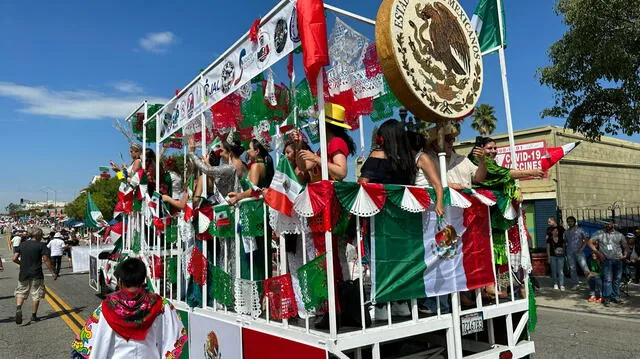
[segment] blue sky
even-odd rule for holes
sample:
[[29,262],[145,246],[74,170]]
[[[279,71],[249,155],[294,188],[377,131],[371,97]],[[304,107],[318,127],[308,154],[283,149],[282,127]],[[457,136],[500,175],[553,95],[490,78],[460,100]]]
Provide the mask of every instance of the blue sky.
[[[0,163],[0,209],[22,198],[45,200],[44,186],[56,190],[59,201],[71,201],[98,171],[98,166],[107,165],[110,159],[120,162],[121,153],[128,162],[127,142],[113,126],[114,119],[126,117],[144,98],[159,103],[171,98],[175,90],[184,86],[250,28],[252,21],[265,14],[276,4],[275,0],[153,2],[127,1],[60,1],[5,0],[0,3],[0,107],[0,138],[5,153]],[[546,49],[563,35],[564,27],[553,11],[553,1],[505,1],[508,47],[506,54],[514,129],[554,124],[563,125],[561,120],[539,119],[540,110],[552,103],[552,91],[540,86],[534,76],[536,68],[547,64]],[[496,134],[506,131],[500,74],[497,54],[484,57],[485,79],[481,102],[495,106],[499,120]],[[374,19],[379,1],[365,0],[327,0],[328,3]],[[340,17],[372,40],[374,27]],[[471,14],[478,0],[462,0],[461,5]],[[463,139],[474,136],[467,121],[463,126]],[[49,199],[53,199],[53,191],[49,191]],[[298,78],[303,75],[299,67]]]

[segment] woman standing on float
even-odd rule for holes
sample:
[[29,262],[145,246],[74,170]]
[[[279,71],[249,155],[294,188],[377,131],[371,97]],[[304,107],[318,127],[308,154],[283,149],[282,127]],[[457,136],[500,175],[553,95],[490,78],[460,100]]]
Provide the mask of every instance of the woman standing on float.
[[[355,144],[346,131],[352,128],[345,120],[345,108],[337,104],[325,103],[325,114],[328,168],[329,179],[333,181],[341,181],[345,179],[348,173],[347,156],[355,154]],[[297,154],[297,167],[310,177],[310,182],[317,182],[322,180],[321,165],[321,157],[319,153],[300,149]],[[334,270],[334,280],[348,279],[349,275],[344,246],[340,246],[341,250],[338,250],[338,238],[334,235],[332,241],[332,246]],[[326,252],[324,231],[315,231],[311,228],[317,256]],[[316,325],[317,328],[329,328],[328,312],[321,319]],[[331,210],[331,228],[337,222],[339,210]],[[301,132],[292,132],[292,138],[293,142],[301,142],[303,138]],[[337,200],[329,204],[333,208],[340,208]],[[309,222],[313,223],[321,215],[310,218]],[[340,312],[339,306],[336,301],[336,311]]]

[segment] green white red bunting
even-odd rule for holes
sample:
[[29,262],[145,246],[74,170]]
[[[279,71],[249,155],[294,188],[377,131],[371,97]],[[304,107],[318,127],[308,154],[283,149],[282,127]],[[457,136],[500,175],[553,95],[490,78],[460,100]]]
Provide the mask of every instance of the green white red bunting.
[[308,184],[306,188],[296,199],[294,203],[294,210],[302,217],[311,217],[320,214],[322,211],[330,201],[334,193],[334,183],[325,180]]
[[[343,207],[353,214],[363,217],[370,217],[379,213],[388,201],[394,205],[408,212],[417,213],[428,211],[431,204],[435,202],[435,195],[432,189],[426,187],[376,184],[370,183],[357,183],[321,181],[309,185],[297,196],[293,207],[295,212],[302,217],[310,217],[320,214],[330,200],[334,192]],[[455,189],[445,188],[445,205],[460,208],[470,208],[471,202],[461,193]],[[487,206],[496,205],[497,197],[492,191],[484,190],[463,190]],[[516,212],[508,201],[503,204],[505,212],[510,215]]]

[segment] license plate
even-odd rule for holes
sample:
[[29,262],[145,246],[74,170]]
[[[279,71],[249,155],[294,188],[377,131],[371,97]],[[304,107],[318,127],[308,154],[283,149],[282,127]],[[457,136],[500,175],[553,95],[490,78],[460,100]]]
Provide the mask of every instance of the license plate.
[[477,313],[473,313],[461,316],[461,333],[463,336],[468,334],[475,333],[479,332],[483,330],[483,320],[482,311]]

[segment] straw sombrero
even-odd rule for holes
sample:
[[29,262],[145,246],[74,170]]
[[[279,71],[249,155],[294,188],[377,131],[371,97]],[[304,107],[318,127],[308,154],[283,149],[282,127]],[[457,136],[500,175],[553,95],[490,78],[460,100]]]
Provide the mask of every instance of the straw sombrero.
[[329,123],[333,125],[351,130],[353,128],[345,122],[345,108],[341,105],[330,103],[325,103],[325,122]]
[[[442,127],[443,131],[443,136],[452,135],[456,137],[460,134],[459,133],[458,129],[454,126],[449,124]],[[435,125],[435,127],[430,128],[428,132],[427,144],[431,144],[434,141],[438,139],[438,131],[439,127]]]

